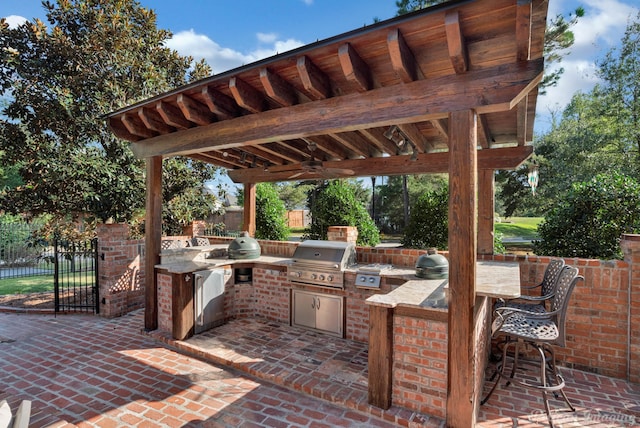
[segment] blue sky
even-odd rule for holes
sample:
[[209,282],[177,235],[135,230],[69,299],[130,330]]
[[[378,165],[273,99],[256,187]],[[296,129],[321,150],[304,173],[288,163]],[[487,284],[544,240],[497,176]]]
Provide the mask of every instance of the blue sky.
[[[167,44],[182,54],[199,58],[204,57],[217,73],[306,44],[337,35],[372,23],[374,18],[385,19],[394,16],[396,11],[395,0],[140,0],[141,5],[156,10],[158,27],[171,30],[174,36]],[[549,127],[550,112],[560,112],[577,90],[589,91],[597,81],[595,60],[602,57],[610,48],[618,44],[629,20],[635,18],[640,9],[640,0],[549,0],[549,18],[561,13],[566,15],[581,4],[587,12],[574,28],[576,42],[569,55],[562,62],[565,72],[558,86],[549,89],[547,95],[539,98],[536,123],[536,131],[543,131]],[[0,17],[7,17],[11,24],[36,17],[45,19],[40,0],[0,0]]]

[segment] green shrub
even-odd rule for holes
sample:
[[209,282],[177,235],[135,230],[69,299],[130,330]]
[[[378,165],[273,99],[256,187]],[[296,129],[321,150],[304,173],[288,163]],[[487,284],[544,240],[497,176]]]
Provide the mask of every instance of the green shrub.
[[434,247],[440,249],[448,249],[448,188],[444,185],[442,188],[427,192],[420,196],[415,204],[411,209],[409,223],[405,229],[402,241],[403,246],[409,248],[425,248]]
[[537,229],[541,240],[534,243],[534,250],[536,254],[552,256],[608,259],[613,258],[622,258],[620,240],[622,233],[637,233],[640,229],[640,184],[635,179],[615,172],[597,175],[591,181],[574,184],[566,197],[561,201],[560,205],[550,211]]
[[256,239],[275,240],[282,241],[287,240],[290,234],[290,230],[287,224],[285,205],[281,199],[275,186],[271,183],[261,183],[256,185],[256,231],[255,235]]
[[311,206],[312,223],[303,236],[303,239],[327,239],[328,226],[355,226],[358,230],[357,244],[364,246],[376,246],[380,241],[379,231],[365,207],[358,201],[353,187],[351,187],[339,180],[331,180],[328,185],[320,189]]

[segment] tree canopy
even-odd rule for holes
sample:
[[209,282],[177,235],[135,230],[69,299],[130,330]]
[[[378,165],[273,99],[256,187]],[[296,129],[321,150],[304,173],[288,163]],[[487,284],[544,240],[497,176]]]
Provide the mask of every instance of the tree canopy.
[[[144,206],[144,162],[135,158],[126,143],[116,138],[109,130],[103,116],[108,112],[186,83],[188,79],[204,77],[211,71],[203,62],[193,65],[193,60],[167,48],[165,43],[172,33],[156,28],[156,14],[133,0],[110,2],[98,0],[59,0],[43,2],[49,26],[38,19],[11,29],[4,20],[0,21],[0,94],[6,99],[0,119],[0,148],[4,153],[0,161],[4,167],[15,167],[22,183],[4,188],[0,194],[0,208],[10,212],[32,214],[48,213],[58,216],[90,215],[100,220],[130,221]],[[189,197],[202,195],[203,181],[213,176],[214,167],[178,158],[165,161],[165,168],[181,174],[181,186],[171,182],[163,189],[165,201],[172,201],[188,188],[195,189]]]

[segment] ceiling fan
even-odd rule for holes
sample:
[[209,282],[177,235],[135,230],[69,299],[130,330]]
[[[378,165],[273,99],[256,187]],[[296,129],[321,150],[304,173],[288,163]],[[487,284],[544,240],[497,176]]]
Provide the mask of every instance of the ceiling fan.
[[319,175],[322,177],[329,178],[337,176],[352,175],[356,174],[353,170],[345,168],[340,168],[326,167],[322,160],[315,159],[314,154],[317,147],[316,142],[305,140],[307,143],[307,147],[310,153],[311,159],[306,161],[303,161],[298,165],[300,170],[287,178],[292,179],[297,178],[306,174],[313,175]]

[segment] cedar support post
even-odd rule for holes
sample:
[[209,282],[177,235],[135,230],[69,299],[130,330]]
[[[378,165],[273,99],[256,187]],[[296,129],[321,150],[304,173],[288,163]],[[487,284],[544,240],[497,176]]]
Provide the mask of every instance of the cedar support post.
[[158,302],[157,281],[156,277],[155,266],[160,263],[160,259],[162,228],[162,156],[154,156],[146,159],[146,204],[145,227],[145,329],[149,331],[157,329],[158,325]]
[[368,400],[369,404],[383,409],[387,409],[391,406],[392,400],[392,376],[393,354],[393,309],[385,307],[371,305],[369,308],[369,321],[370,325],[369,336],[368,373]]
[[243,230],[248,232],[251,237],[255,237],[256,227],[256,183],[244,183],[244,202],[243,225]]
[[451,267],[449,271],[448,334],[448,353],[446,423],[448,427],[462,428],[475,426],[476,415],[473,370],[473,340],[477,247],[476,207],[477,197],[477,114],[471,110],[464,110],[450,113],[449,158],[449,259]]
[[495,198],[494,170],[490,169],[478,170],[478,254],[490,255],[494,253],[494,220]]

